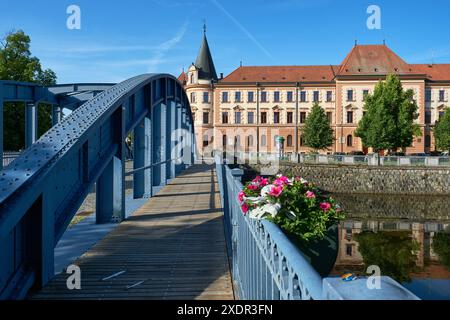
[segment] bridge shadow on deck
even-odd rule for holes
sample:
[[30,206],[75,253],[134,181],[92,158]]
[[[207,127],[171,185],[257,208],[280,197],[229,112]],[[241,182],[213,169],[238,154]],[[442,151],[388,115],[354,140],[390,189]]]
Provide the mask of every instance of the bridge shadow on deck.
[[[81,290],[68,290],[66,284],[68,275],[64,272],[55,277],[44,289],[32,296],[33,299],[234,299],[224,236],[223,217],[215,174],[213,167],[204,165],[195,165],[183,173],[160,191],[158,195],[152,198],[131,217],[120,225],[75,262],[81,269]],[[107,280],[101,280],[122,271],[126,272]]]

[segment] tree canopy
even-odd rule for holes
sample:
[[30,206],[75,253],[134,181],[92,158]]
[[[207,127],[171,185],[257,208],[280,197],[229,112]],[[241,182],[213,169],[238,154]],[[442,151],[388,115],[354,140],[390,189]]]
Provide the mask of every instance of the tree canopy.
[[320,104],[315,103],[310,113],[305,122],[305,125],[303,131],[304,144],[308,147],[312,148],[316,151],[326,149],[332,146],[334,138],[333,135],[333,131],[331,127],[325,112],[319,105]]
[[365,113],[356,130],[355,135],[361,138],[362,142],[365,147],[372,147],[375,151],[386,150],[391,150],[399,148],[404,149],[411,146],[415,136],[421,136],[420,126],[415,121],[418,117],[417,111],[418,107],[413,98],[415,93],[411,90],[404,90],[400,80],[396,75],[388,75],[385,81],[381,81],[377,84],[373,93],[366,96],[364,109]]
[[436,142],[436,148],[443,151],[449,151],[450,149],[450,108],[446,108],[444,114],[441,118],[436,124],[435,128],[434,129],[434,134]]
[[[7,80],[38,83],[45,86],[56,84],[56,75],[51,69],[43,69],[39,59],[32,55],[30,48],[31,38],[21,30],[14,32],[10,32],[0,43],[0,80]],[[25,110],[23,103],[4,103],[4,150],[13,151],[23,149],[25,137]],[[41,106],[38,110],[38,135],[40,136],[51,127],[51,111],[49,106]]]

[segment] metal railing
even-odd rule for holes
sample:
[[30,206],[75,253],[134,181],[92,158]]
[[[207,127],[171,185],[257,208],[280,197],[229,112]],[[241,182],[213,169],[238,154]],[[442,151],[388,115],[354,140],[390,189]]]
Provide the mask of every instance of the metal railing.
[[241,180],[243,173],[242,169],[232,169],[223,163],[220,158],[216,156],[216,171],[224,214],[224,224],[232,276],[238,298],[248,300],[268,300],[355,299],[390,299],[394,300],[411,299],[418,299],[416,296],[389,277],[381,277],[381,290],[368,290],[366,279],[362,278],[345,284],[340,278],[322,278],[301,252],[287,237],[278,226],[266,220],[254,220],[243,215],[237,197],[238,193],[243,187]]
[[277,161],[311,164],[331,164],[354,165],[379,166],[390,166],[433,167],[445,167],[450,166],[450,156],[445,156],[438,157],[436,156],[378,156],[377,154],[359,155],[341,155],[337,154],[333,155],[300,153],[302,154],[290,153],[279,154],[277,153],[267,153],[263,152],[259,153],[253,152],[237,152],[227,157],[231,159],[236,158],[239,164],[248,163],[268,163]]

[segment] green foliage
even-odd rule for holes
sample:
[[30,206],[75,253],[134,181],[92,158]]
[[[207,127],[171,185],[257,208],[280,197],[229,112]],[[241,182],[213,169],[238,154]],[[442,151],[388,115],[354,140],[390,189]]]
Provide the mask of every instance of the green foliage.
[[[327,230],[330,226],[342,220],[345,216],[333,198],[327,196],[320,190],[313,185],[294,182],[291,188],[286,188],[280,197],[280,201],[283,205],[278,215],[270,219],[288,233],[295,235],[301,240],[305,242],[324,238]],[[330,203],[330,209],[326,212],[320,208],[320,203]],[[315,198],[307,198],[305,195],[308,190],[315,194]]]
[[433,245],[432,243],[433,250],[439,257],[440,261],[445,265],[448,270],[450,270],[450,233],[442,232],[436,234],[433,239]]
[[446,108],[443,117],[437,122],[434,130],[434,134],[436,141],[436,148],[443,151],[449,151],[450,149],[450,108]]
[[400,79],[394,75],[388,75],[385,81],[380,81],[376,86],[373,94],[366,96],[364,109],[366,112],[359,124],[355,134],[356,136],[361,138],[362,142],[365,147],[373,147],[375,151],[388,150],[399,148],[403,149],[412,145],[413,137],[421,135],[420,126],[414,122],[418,117],[417,111],[418,109],[417,103],[412,99],[414,94],[412,90],[403,90]]
[[[30,37],[20,30],[18,31],[9,33],[1,43],[0,52],[0,80],[7,80],[29,82],[35,82],[44,85],[52,85],[56,83],[56,74],[50,69],[43,70],[41,65],[39,59],[31,55],[30,46]],[[4,149],[10,151],[16,151],[24,148],[25,132],[25,107],[23,103],[4,103]],[[38,119],[39,125],[38,132],[39,136],[46,132],[51,126],[51,110],[50,106],[41,106],[38,109]]]
[[244,214],[249,213],[251,218],[265,218],[273,222],[279,226],[289,234],[306,243],[312,240],[319,240],[324,238],[328,228],[344,218],[344,214],[339,206],[332,197],[330,197],[312,184],[301,178],[296,178],[288,179],[287,177],[279,175],[276,179],[272,180],[256,177],[253,181],[246,183],[242,191],[239,195],[239,200]]
[[401,283],[411,281],[410,274],[416,270],[416,265],[417,253],[419,249],[419,245],[414,241],[409,232],[405,232],[391,231],[393,232],[380,231],[376,233],[369,231],[365,231],[355,236],[356,241],[359,243],[359,251],[363,258],[364,263],[367,267],[371,265],[375,265],[379,266],[383,275],[389,276]]
[[316,103],[315,103],[309,116],[307,117],[303,131],[304,144],[309,147],[316,151],[326,149],[332,146],[334,138],[333,135],[333,131],[329,123],[328,119],[324,110]]

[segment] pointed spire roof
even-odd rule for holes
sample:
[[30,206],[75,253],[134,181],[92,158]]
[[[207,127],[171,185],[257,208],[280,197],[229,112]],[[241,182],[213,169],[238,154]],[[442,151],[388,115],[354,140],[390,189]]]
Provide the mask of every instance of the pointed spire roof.
[[212,80],[216,80],[218,79],[217,75],[208,43],[206,36],[206,29],[204,29],[203,41],[196,60],[195,65],[199,70],[199,79]]

